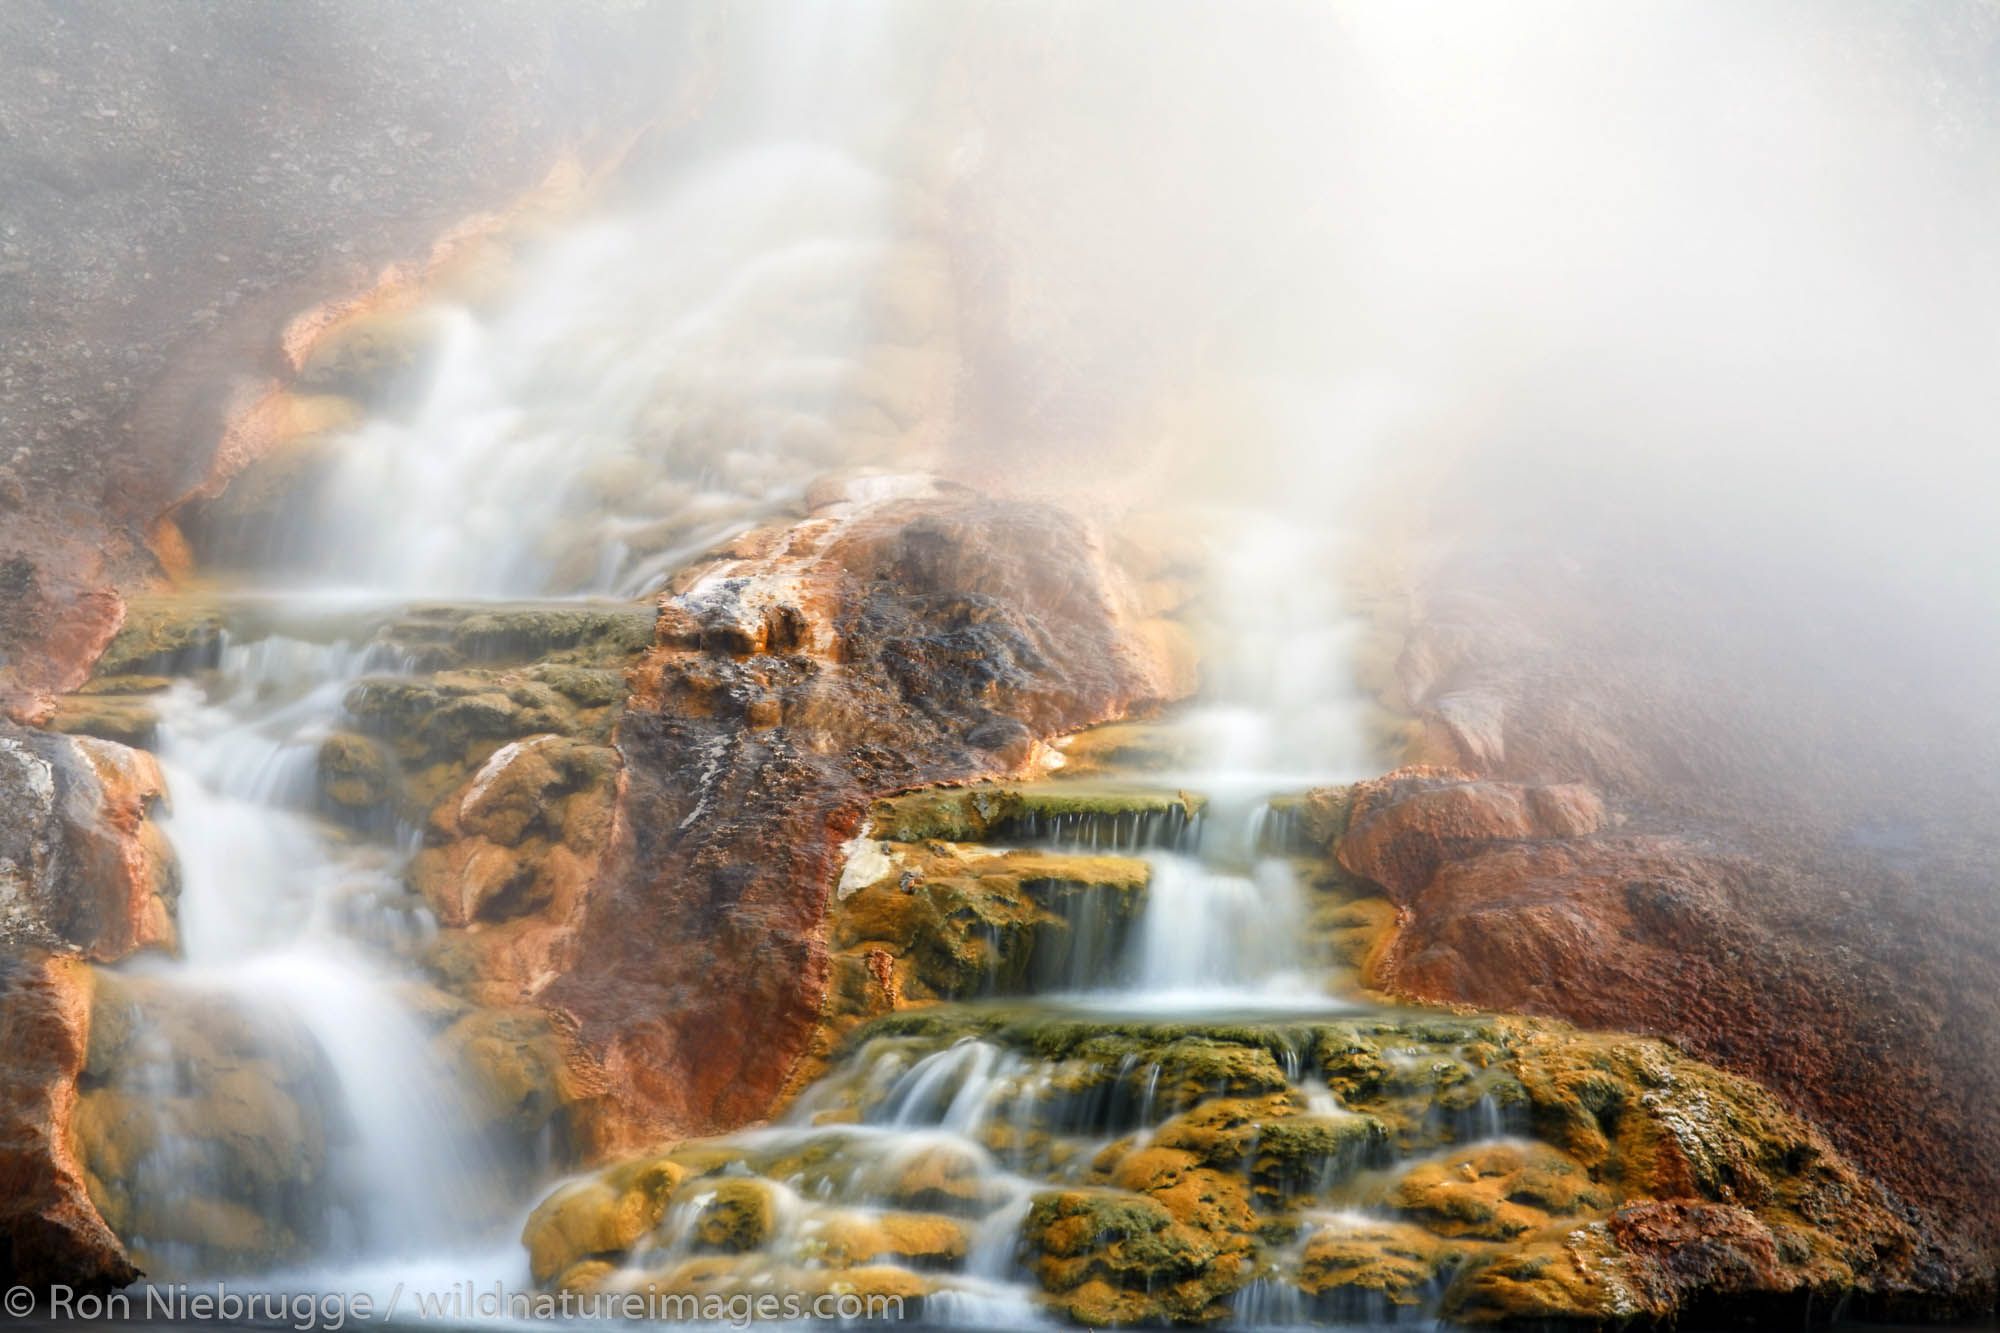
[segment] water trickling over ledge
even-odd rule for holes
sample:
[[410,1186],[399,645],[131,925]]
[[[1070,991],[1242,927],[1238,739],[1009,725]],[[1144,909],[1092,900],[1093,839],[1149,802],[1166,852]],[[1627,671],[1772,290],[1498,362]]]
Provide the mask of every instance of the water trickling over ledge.
[[[184,957],[102,977],[78,1120],[93,1199],[159,1277],[292,1268],[285,1281],[333,1287],[416,1265],[520,1268],[563,1290],[857,1290],[909,1296],[936,1322],[1172,1319],[1257,1324],[1446,1317],[1666,1318],[1705,1288],[1674,1265],[1712,1233],[1772,1262],[1742,1280],[1813,1300],[1920,1248],[1844,1161],[1767,1097],[1658,1046],[1513,1019],[1398,1011],[1355,985],[1400,906],[1335,858],[1328,791],[1374,765],[1340,579],[1338,475],[1371,441],[1340,413],[1315,414],[1286,445],[1303,518],[1175,513],[1197,553],[1152,548],[1123,570],[1095,531],[1058,513],[906,476],[819,476],[922,457],[953,428],[966,255],[946,255],[948,209],[898,174],[913,148],[774,105],[742,143],[722,134],[664,191],[529,248],[507,299],[355,317],[304,360],[300,381],[337,420],[252,523],[223,496],[200,533],[205,561],[244,568],[259,594],[157,651],[119,651],[75,709],[160,746],[173,796]],[[594,592],[646,601],[528,605],[448,600]],[[1190,707],[1158,715],[1192,688],[1185,648],[1199,640],[1207,679]],[[512,1235],[559,1170],[629,1158],[562,1186]],[[1031,771],[1047,781],[936,788],[983,775]],[[1139,713],[1122,737],[1059,734]]]

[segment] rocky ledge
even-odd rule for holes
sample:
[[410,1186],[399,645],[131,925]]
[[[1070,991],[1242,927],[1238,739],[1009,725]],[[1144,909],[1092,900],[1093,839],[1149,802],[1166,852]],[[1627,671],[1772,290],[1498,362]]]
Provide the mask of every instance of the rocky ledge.
[[537,1210],[524,1231],[537,1278],[568,1289],[732,1292],[769,1280],[922,1296],[990,1277],[1024,1277],[1046,1307],[1081,1323],[1207,1322],[1260,1307],[1315,1319],[1376,1319],[1420,1312],[1466,1322],[1659,1323],[1750,1311],[1785,1318],[1839,1307],[1886,1310],[1929,1297],[1939,1257],[1881,1190],[1763,1089],[1646,1039],[1582,1033],[1556,1022],[1407,1012],[1275,1021],[1176,1023],[944,1006],[880,1019],[852,1033],[833,1072],[775,1129],[690,1142],[564,1186]]
[[[288,798],[345,866],[334,910],[351,931],[412,968],[408,999],[442,1066],[462,1075],[467,1139],[493,1149],[495,1197],[527,1191],[536,1162],[572,1163],[670,1132],[725,1128],[763,1114],[823,1044],[821,1009],[846,973],[832,958],[885,933],[932,942],[904,979],[921,1000],[957,994],[990,969],[1026,966],[1019,948],[993,957],[865,894],[833,920],[843,849],[879,798],[916,783],[1039,769],[1056,735],[1185,694],[1192,677],[1183,633],[1158,611],[1174,602],[1112,566],[1091,528],[1048,506],[997,502],[918,479],[876,477],[818,487],[810,516],[757,530],[701,563],[657,604],[598,602],[388,606],[232,597],[195,585],[175,595],[136,597],[89,679],[55,702],[56,731],[0,732],[0,780],[19,811],[6,836],[5,926],[17,950],[83,954],[101,963],[175,946],[176,875],[170,850],[149,817],[163,790],[150,754],[161,716],[272,654],[347,679],[333,718],[301,743],[301,790]],[[347,1126],[310,1037],[228,998],[135,975],[83,972],[66,992],[74,1059],[8,1070],[22,1175],[14,1267],[55,1278],[125,1272],[166,1255],[233,1272],[294,1262],[321,1249]],[[1058,928],[1066,896],[1112,894],[1130,915],[1144,899],[1145,867],[1113,856],[1084,868],[984,857],[953,890],[942,851],[926,865],[932,916],[951,917],[954,891],[1011,918],[1018,940]],[[48,1007],[26,981],[6,993],[7,1021],[41,1032]],[[199,1182],[160,1177],[171,1144],[200,1157]],[[173,1097],[154,1093],[163,1050],[179,1060]],[[311,681],[258,679],[257,689],[303,690]],[[419,846],[405,864],[395,845],[413,832]]]

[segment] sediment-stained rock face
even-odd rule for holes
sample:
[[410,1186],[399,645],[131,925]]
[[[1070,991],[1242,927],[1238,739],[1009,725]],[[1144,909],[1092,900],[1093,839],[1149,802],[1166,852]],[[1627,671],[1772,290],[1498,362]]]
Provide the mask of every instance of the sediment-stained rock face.
[[633,675],[633,695],[617,731],[626,766],[616,816],[631,865],[587,903],[575,965],[538,997],[573,1017],[609,1088],[585,1116],[588,1140],[599,1150],[739,1123],[765,1113],[808,1043],[830,975],[824,929],[828,896],[871,797],[912,786],[1017,771],[1033,762],[1044,739],[1187,693],[1193,672],[1176,625],[1148,617],[1082,524],[1047,506],[991,500],[918,481],[869,478],[830,493],[804,522],[752,534],[689,573],[661,607],[658,644]]
[[[1865,938],[1849,934],[1849,920],[1874,878],[1838,861],[1738,831],[1727,843],[1686,823],[1640,825],[1623,815],[1607,817],[1600,797],[1583,783],[1546,785],[1478,779],[1454,770],[1413,768],[1358,786],[1335,800],[1338,859],[1348,871],[1382,887],[1398,910],[1393,929],[1366,969],[1368,984],[1394,994],[1558,1017],[1592,1027],[1652,1033],[1766,1084],[1826,1129],[1854,1158],[1928,1213],[1929,1234],[1951,1234],[1963,1220],[1984,1246],[1992,1243],[1984,1182],[1994,1169],[1994,1145],[1974,1102],[1990,1074],[1973,1057],[1989,1038],[1964,1011],[1988,1004],[1932,969],[1964,948],[1907,901]],[[1991,1290],[1993,1260],[1975,1247],[1953,1250],[1949,1261],[1963,1291]],[[1677,1234],[1703,1224],[1677,1215],[1655,1222]],[[1899,951],[1935,947],[1928,959]]]
[[[1087,1325],[1242,1319],[1261,1297],[1301,1320],[1380,1323],[1429,1311],[1466,1323],[1667,1321],[1716,1301],[1794,1314],[1855,1292],[1873,1302],[1934,1295],[1938,1256],[1870,1181],[1764,1090],[1647,1039],[1582,1033],[1550,1021],[1422,1013],[1270,1022],[1149,1021],[944,1006],[884,1018],[852,1034],[837,1066],[783,1125],[754,1135],[690,1141],[564,1185],[532,1214],[524,1234],[535,1279],[564,1289],[730,1293],[770,1283],[875,1287],[886,1265],[913,1297],[952,1287],[972,1235],[1012,1253],[1046,1309]],[[903,1143],[881,1129],[929,1115],[950,1127]]]
[[6,1053],[0,1072],[0,1281],[40,1287],[58,1281],[84,1290],[122,1287],[139,1276],[118,1238],[99,1216],[87,1193],[74,1137],[78,1077],[85,1065],[90,1029],[91,973],[78,957],[26,948],[0,955],[0,1049]]
[[0,506],[0,717],[31,724],[47,723],[53,712],[53,695],[77,687],[89,673],[92,663],[118,632],[125,606],[111,585],[103,543],[77,536],[73,523],[51,515],[8,514]]
[[159,768],[149,754],[96,738],[59,736],[0,724],[0,844],[0,938],[79,952],[96,961],[109,963],[145,947],[171,946],[174,936],[171,907],[176,891],[172,851],[148,816],[164,790]]

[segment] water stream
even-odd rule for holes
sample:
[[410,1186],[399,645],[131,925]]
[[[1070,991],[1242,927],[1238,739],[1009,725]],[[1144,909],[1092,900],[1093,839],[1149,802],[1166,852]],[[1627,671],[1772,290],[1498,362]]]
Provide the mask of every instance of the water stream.
[[[492,1182],[534,1178],[468,1129],[463,1090],[434,1056],[411,987],[434,919],[403,882],[420,830],[328,818],[318,768],[328,738],[358,725],[348,706],[355,682],[415,669],[385,630],[416,600],[649,594],[693,553],[776,512],[827,468],[909,458],[928,426],[941,323],[927,224],[901,205],[886,173],[903,149],[830,118],[789,77],[750,141],[720,148],[653,198],[575,227],[540,247],[501,308],[432,310],[427,356],[376,415],[341,441],[324,481],[255,558],[249,594],[281,601],[295,623],[223,642],[215,662],[183,675],[163,703],[158,743],[173,802],[166,828],[180,857],[183,959],[143,972],[172,996],[207,996],[241,1018],[248,1034],[196,1073],[165,1022],[127,1079],[155,1108],[147,1155],[127,1168],[133,1194],[230,1199],[284,1229],[311,1285],[329,1291],[421,1269],[525,1282],[512,1237],[534,1193],[496,1201]],[[1193,759],[1178,771],[1133,778],[1206,797],[1199,822],[1087,821],[1026,829],[1026,842],[1059,853],[1119,849],[1149,862],[1148,905],[1124,943],[1035,1000],[1050,1015],[1154,1022],[1329,1015],[1342,1009],[1305,929],[1305,898],[1285,850],[1267,845],[1269,798],[1360,774],[1365,756],[1345,675],[1348,627],[1325,578],[1271,579],[1271,569],[1322,570],[1334,556],[1324,535],[1257,515],[1219,540],[1208,689],[1178,721]],[[912,1170],[955,1182],[938,1203],[971,1220],[971,1242],[926,1317],[995,1325],[1034,1316],[1014,1241],[1033,1192],[1079,1176],[1092,1153],[1119,1136],[1150,1134],[1187,1105],[1154,1063],[1135,1056],[1079,1098],[1077,1062],[1040,1059],[1001,1039],[883,1039],[852,1056],[775,1125],[716,1148],[760,1163],[780,1220],[758,1264],[806,1262],[836,1221],[883,1217]],[[234,1131],[194,1121],[184,1082],[270,1072],[325,1159],[267,1198],[227,1178]],[[227,1227],[159,1225],[129,1237],[159,1280],[226,1274],[243,1253],[213,1239]],[[689,1258],[711,1198],[679,1208],[632,1260],[635,1281]],[[1336,1123],[1347,1113],[1307,1085],[1311,1113]],[[1245,1318],[1283,1317],[1274,1296],[1242,1304]],[[1018,1003],[991,999],[968,1022]]]

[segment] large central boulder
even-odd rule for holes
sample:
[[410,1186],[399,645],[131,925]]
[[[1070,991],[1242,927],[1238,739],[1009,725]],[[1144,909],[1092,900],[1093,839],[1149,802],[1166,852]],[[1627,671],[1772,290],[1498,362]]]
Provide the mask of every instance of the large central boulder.
[[1153,617],[1084,523],[1047,505],[989,499],[917,478],[874,478],[819,489],[803,521],[754,533],[684,575],[662,603],[656,644],[633,674],[633,693],[615,737],[625,763],[615,817],[623,864],[585,902],[571,965],[535,998],[573,1021],[597,1092],[574,1118],[586,1151],[608,1152],[674,1135],[731,1127],[767,1113],[809,1043],[830,977],[825,922],[845,843],[857,834],[872,798],[914,786],[1024,772],[1043,757],[1043,740],[1185,695],[1194,681],[1179,626]]

